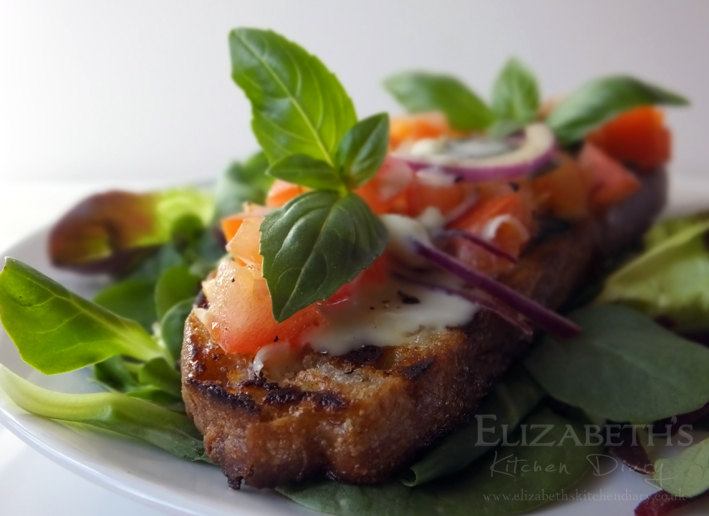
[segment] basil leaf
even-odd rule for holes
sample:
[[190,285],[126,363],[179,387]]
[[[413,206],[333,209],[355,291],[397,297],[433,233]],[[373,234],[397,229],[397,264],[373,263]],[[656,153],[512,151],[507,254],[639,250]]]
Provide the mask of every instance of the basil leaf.
[[646,237],[647,249],[608,277],[597,301],[602,303],[617,302],[628,304],[655,318],[660,317],[670,322],[674,330],[691,332],[709,330],[709,240],[709,217],[704,215],[671,219],[655,225]]
[[115,355],[126,355],[145,361],[164,355],[164,351],[137,322],[116,315],[101,307],[70,292],[62,286],[24,263],[8,257],[0,276],[0,320],[17,347],[24,361],[45,374],[53,374],[73,370],[98,362]]
[[265,155],[261,152],[252,157],[244,163],[232,163],[227,170],[219,179],[214,190],[215,202],[215,219],[219,220],[225,217],[242,211],[244,202],[251,202],[259,204],[264,204],[268,190],[273,182],[273,177],[266,175],[268,161]]
[[353,279],[360,272],[367,267],[383,252],[386,242],[386,231],[382,223],[371,211],[361,198],[352,193],[344,195],[329,191],[313,191],[298,196],[279,209],[266,215],[261,227],[261,253],[263,257],[263,273],[270,291],[275,319],[280,322],[316,301],[328,298],[343,284]]
[[587,134],[605,122],[633,108],[645,105],[661,104],[676,105],[687,105],[688,101],[680,95],[631,77],[619,75],[596,79],[585,84],[571,94],[554,109],[548,117],[547,122],[563,145],[567,145],[583,139]]
[[338,144],[346,132],[357,120],[352,102],[339,81],[318,59],[296,44],[271,31],[243,28],[231,31],[229,39],[232,65],[232,77],[251,102],[253,116],[252,127],[257,140],[272,163],[284,157],[294,154],[305,154],[334,166],[333,157]]
[[[439,514],[454,516],[505,516],[525,513],[553,502],[588,473],[590,460],[603,451],[599,446],[584,443],[585,429],[583,424],[574,422],[543,408],[524,420],[526,435],[518,431],[508,436],[508,444],[487,455],[465,471],[455,476],[421,486],[409,488],[397,482],[373,486],[356,485],[327,481],[302,485],[279,487],[278,491],[297,503],[315,511],[344,516],[368,514],[385,514],[389,516],[413,516]],[[537,445],[531,444],[537,438]]]
[[[491,449],[497,446],[505,433],[514,430],[544,397],[544,393],[522,368],[516,367],[505,375],[504,379],[497,383],[493,391],[485,398],[476,412],[475,418],[465,427],[447,437],[428,452],[418,461],[405,471],[401,478],[402,484],[412,487],[458,472],[474,462]],[[487,442],[482,444],[479,441],[481,437]]]
[[443,112],[453,128],[460,130],[481,130],[487,128],[494,120],[494,115],[481,99],[457,78],[423,72],[404,72],[388,78],[384,83],[385,88],[410,112],[415,113],[436,110]]
[[642,314],[630,308],[619,305],[595,305],[573,312],[569,317],[580,325],[584,331],[578,336],[566,341],[547,335],[526,360],[525,365],[532,375],[552,397],[590,413],[613,421],[639,423],[646,423],[696,410],[709,402],[709,349],[681,338],[664,329]]
[[343,183],[339,173],[333,166],[324,161],[312,158],[306,155],[297,154],[282,158],[272,164],[267,173],[272,176],[286,181],[292,183],[315,189],[338,190],[343,189]]
[[208,461],[203,446],[201,436],[187,416],[143,400],[117,393],[72,394],[55,392],[41,388],[16,375],[4,366],[0,364],[0,386],[19,407],[33,414],[65,423],[80,423],[96,429],[106,430],[149,443],[162,449],[182,459],[196,461]]
[[349,189],[354,189],[371,179],[381,166],[387,153],[389,141],[389,118],[387,113],[380,113],[360,121],[351,128],[345,135],[339,145],[336,156],[336,163],[344,171]]
[[653,478],[662,489],[676,496],[690,498],[701,494],[709,489],[709,437],[687,448],[678,455],[657,460],[654,464],[654,471]]
[[519,59],[511,58],[505,65],[496,80],[493,88],[492,101],[492,108],[496,115],[505,120],[517,121],[525,124],[535,119],[540,101],[539,89],[536,79],[530,70]]

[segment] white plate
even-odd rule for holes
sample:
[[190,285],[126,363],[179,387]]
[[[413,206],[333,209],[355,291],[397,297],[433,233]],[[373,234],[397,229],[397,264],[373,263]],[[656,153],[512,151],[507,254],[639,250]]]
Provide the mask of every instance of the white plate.
[[[271,492],[246,489],[237,492],[228,488],[225,479],[217,468],[207,465],[184,462],[154,448],[134,442],[99,434],[80,431],[25,413],[12,404],[5,395],[0,394],[0,422],[27,443],[59,464],[105,487],[172,514],[194,514],[219,516],[279,514],[307,515],[312,513]],[[603,472],[571,491],[567,502],[555,504],[533,514],[542,515],[574,514],[581,516],[595,516],[601,511],[608,515],[631,515],[636,505],[657,489],[644,477],[619,467],[611,472],[613,462],[608,462]],[[86,295],[97,288],[99,282],[52,268],[46,258],[45,244],[46,231],[31,236],[3,254],[18,258],[45,272],[72,290]],[[48,377],[34,371],[22,362],[14,346],[4,331],[0,331],[0,361],[16,372],[40,385],[57,390],[79,392],[87,390],[86,372],[79,372]],[[709,181],[683,179],[672,187],[672,211],[687,211],[709,206]],[[680,512],[683,516],[706,514],[709,510],[709,503],[703,503]]]

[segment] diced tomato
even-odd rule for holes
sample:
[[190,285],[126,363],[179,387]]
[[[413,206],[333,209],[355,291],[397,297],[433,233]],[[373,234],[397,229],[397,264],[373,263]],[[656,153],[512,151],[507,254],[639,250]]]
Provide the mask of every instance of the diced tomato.
[[393,213],[406,213],[408,209],[406,191],[413,180],[414,173],[407,163],[399,159],[388,156],[374,177],[355,191],[362,197],[376,214]]
[[244,220],[251,217],[262,219],[264,215],[270,211],[268,208],[253,204],[246,204],[243,212],[229,216],[221,220],[221,227],[226,241],[230,242],[236,234],[241,226]]
[[390,267],[390,259],[385,253],[374,261],[371,266],[363,271],[352,281],[345,284],[341,287],[329,298],[320,304],[330,307],[333,307],[349,300],[354,295],[356,291],[367,285],[386,283],[389,277]]
[[444,215],[449,213],[463,202],[467,195],[471,193],[466,184],[461,182],[455,182],[453,176],[444,176],[420,171],[415,174],[414,179],[407,191],[408,215],[417,216],[429,207],[438,208]]
[[325,324],[325,320],[317,304],[310,305],[282,322],[276,322],[272,314],[271,299],[266,282],[260,275],[253,275],[253,267],[242,266],[233,261],[224,260],[219,265],[215,277],[204,282],[203,289],[210,305],[206,313],[207,327],[213,339],[228,353],[254,353],[264,346],[276,342],[286,341],[295,347],[303,345],[309,331]]
[[662,112],[651,106],[644,106],[629,111],[608,122],[588,136],[588,140],[618,161],[631,164],[642,169],[654,169],[669,161],[671,154],[671,135],[669,131],[664,125],[664,117]]
[[[451,229],[461,229],[486,239],[510,255],[517,257],[531,236],[533,223],[532,203],[526,192],[519,191],[484,199],[477,203],[465,214],[450,225]],[[453,244],[453,253],[462,261],[468,265],[480,271],[493,275],[513,267],[511,262],[493,254],[479,246],[462,239],[456,239]]]
[[307,191],[305,187],[291,183],[278,179],[276,179],[269,190],[266,200],[266,206],[268,207],[275,208],[283,206],[290,200]]
[[641,184],[637,177],[621,164],[610,157],[593,144],[586,142],[581,151],[578,158],[579,165],[591,173],[590,201],[593,206],[601,208],[618,202],[632,194],[640,188]]
[[570,157],[566,155],[559,155],[559,164],[555,169],[536,178],[532,182],[532,188],[542,211],[546,211],[557,217],[568,220],[579,220],[588,215],[588,209],[591,177],[589,173]]
[[454,136],[458,134],[450,126],[447,120],[443,114],[439,112],[429,112],[414,115],[394,117],[390,117],[390,148],[395,149],[402,143],[409,140],[414,141],[426,138],[436,138],[440,136]]
[[258,267],[259,275],[263,257],[259,254],[260,246],[260,227],[263,220],[263,216],[247,216],[243,220],[236,233],[232,239],[228,242],[226,247],[228,252],[232,255],[238,264],[245,266],[249,265]]

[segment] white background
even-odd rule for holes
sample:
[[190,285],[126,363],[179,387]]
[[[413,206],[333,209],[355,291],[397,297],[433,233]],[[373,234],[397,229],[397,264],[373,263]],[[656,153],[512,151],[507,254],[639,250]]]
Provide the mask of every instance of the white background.
[[676,136],[676,169],[695,174],[703,172],[709,110],[709,0],[536,0],[532,1],[412,0],[303,1],[285,0],[220,0],[198,1],[172,0],[0,0],[0,184],[12,180],[94,180],[101,177],[114,182],[151,177],[174,181],[210,179],[222,171],[231,159],[244,157],[256,148],[250,133],[248,103],[231,80],[227,41],[228,29],[238,26],[271,27],[320,56],[340,77],[362,116],[397,107],[379,85],[386,75],[403,69],[422,68],[460,75],[482,95],[488,96],[494,75],[508,56],[518,55],[536,71],[546,95],[568,91],[590,77],[626,71],[681,92],[693,100],[693,108],[670,113]]
[[[232,160],[256,150],[249,130],[249,105],[231,80],[226,34],[234,26],[271,27],[307,47],[336,72],[353,98],[361,116],[397,107],[379,85],[384,76],[403,69],[418,68],[457,74],[486,97],[497,70],[508,56],[518,55],[536,71],[545,94],[564,93],[591,77],[624,71],[677,90],[692,99],[693,107],[668,114],[676,139],[673,172],[679,175],[704,175],[709,117],[709,0],[522,0],[514,1],[430,0],[426,1],[166,0],[0,0],[0,251],[24,234],[49,222],[83,194],[110,186],[141,187],[148,185],[211,180]],[[68,473],[28,449],[0,427],[0,514],[154,514]],[[605,505],[604,512],[613,515],[612,505]]]

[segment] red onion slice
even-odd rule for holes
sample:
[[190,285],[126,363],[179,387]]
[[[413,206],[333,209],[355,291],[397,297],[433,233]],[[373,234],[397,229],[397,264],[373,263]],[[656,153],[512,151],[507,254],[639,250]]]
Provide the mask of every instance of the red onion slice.
[[489,241],[474,234],[468,231],[462,230],[446,230],[437,235],[437,238],[445,239],[456,238],[462,238],[484,249],[494,255],[510,261],[512,263],[517,263],[518,259]]
[[690,503],[695,499],[689,498],[676,497],[665,491],[658,491],[643,501],[635,508],[635,516],[666,516],[673,511]]
[[563,338],[569,338],[579,334],[582,330],[576,324],[553,311],[528,298],[511,288],[483,274],[469,268],[459,261],[445,253],[414,239],[413,244],[417,252],[436,266],[453,274],[472,286],[478,288],[526,317],[543,330]]
[[403,281],[434,290],[461,297],[471,302],[479,305],[483,308],[495,313],[511,324],[520,329],[527,338],[533,336],[533,328],[525,321],[521,318],[519,314],[511,310],[507,307],[490,299],[476,294],[472,292],[436,283],[432,283],[427,281],[400,274],[396,276]]
[[537,123],[525,127],[523,143],[513,150],[492,156],[476,157],[457,156],[450,151],[446,152],[444,148],[441,153],[417,155],[411,152],[411,148],[398,150],[393,153],[394,156],[405,161],[416,171],[426,168],[433,168],[455,176],[463,180],[472,182],[496,180],[510,180],[530,174],[542,168],[553,160],[556,147],[556,141],[552,132],[545,124]]

